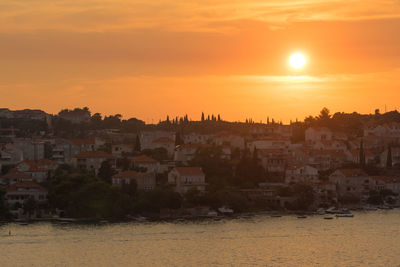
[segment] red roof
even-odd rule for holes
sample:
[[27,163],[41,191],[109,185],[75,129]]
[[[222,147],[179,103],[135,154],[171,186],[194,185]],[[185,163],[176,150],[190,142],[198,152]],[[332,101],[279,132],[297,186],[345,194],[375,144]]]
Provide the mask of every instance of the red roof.
[[114,175],[112,178],[122,178],[135,179],[138,175],[139,177],[140,173],[135,171],[125,171]]
[[17,191],[19,187],[20,188],[30,188],[28,189],[34,188],[41,191],[48,191],[45,188],[38,184],[34,182],[28,181],[24,182],[21,182],[15,183],[9,186],[7,190],[9,192]]
[[133,158],[132,162],[133,161],[135,163],[157,163],[158,161],[146,155],[140,155],[140,156]]
[[111,159],[115,159],[115,157],[108,153],[103,151],[84,151],[86,152],[82,152],[74,156],[74,158],[84,159],[87,158],[100,158]]
[[31,178],[31,176],[22,172],[20,172],[14,168],[13,168],[6,174],[2,176],[1,177],[1,178],[6,179],[27,179]]
[[196,175],[204,175],[204,174],[201,167],[175,167],[176,171],[181,175],[189,176]]

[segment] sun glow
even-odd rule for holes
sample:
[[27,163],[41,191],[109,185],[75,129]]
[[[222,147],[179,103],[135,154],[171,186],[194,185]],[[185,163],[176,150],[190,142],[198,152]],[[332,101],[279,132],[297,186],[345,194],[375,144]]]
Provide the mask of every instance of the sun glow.
[[300,53],[295,53],[290,56],[289,63],[292,68],[299,69],[303,67],[306,63],[306,59],[304,55]]

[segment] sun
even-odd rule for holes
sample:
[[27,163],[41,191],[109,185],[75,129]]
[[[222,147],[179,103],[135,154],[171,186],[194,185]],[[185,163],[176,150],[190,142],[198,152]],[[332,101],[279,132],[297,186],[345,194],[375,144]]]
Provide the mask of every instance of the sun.
[[304,55],[300,53],[295,53],[290,56],[289,63],[292,68],[299,69],[303,67],[306,63],[306,59]]

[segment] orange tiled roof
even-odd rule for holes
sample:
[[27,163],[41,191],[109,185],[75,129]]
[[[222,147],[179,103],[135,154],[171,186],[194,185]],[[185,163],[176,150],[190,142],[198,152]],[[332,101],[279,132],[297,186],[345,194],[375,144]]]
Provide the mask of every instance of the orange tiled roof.
[[154,163],[158,162],[158,161],[146,155],[141,155],[136,157],[131,160],[135,163]]
[[7,190],[9,192],[17,191],[19,187],[20,188],[33,188],[37,189],[41,191],[48,191],[45,188],[38,184],[34,182],[28,181],[24,182],[21,182],[15,183],[9,186]]

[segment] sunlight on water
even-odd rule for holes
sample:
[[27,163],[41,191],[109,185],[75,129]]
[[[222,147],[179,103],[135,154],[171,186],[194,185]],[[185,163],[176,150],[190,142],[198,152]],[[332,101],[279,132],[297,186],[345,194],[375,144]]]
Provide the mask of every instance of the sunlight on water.
[[[341,218],[328,221],[319,216],[315,216],[300,220],[293,216],[286,216],[279,218],[272,218],[268,216],[256,216],[246,219],[176,223],[169,222],[149,223],[127,223],[100,225],[61,225],[46,223],[40,223],[24,226],[16,224],[8,224],[0,226],[0,238],[1,266],[166,266],[201,266],[218,265],[237,266],[241,265],[266,266],[400,266],[400,210],[357,213],[354,218]],[[12,236],[7,235],[10,229]]]

